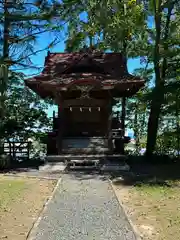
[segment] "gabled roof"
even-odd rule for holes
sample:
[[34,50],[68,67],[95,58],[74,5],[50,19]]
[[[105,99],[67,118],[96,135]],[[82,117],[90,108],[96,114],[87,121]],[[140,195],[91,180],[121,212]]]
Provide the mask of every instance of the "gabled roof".
[[46,74],[57,75],[65,73],[68,69],[70,71],[71,67],[74,67],[80,65],[89,65],[91,64],[100,68],[107,74],[109,74],[118,77],[116,76],[121,76],[128,73],[125,60],[122,55],[121,53],[91,53],[93,54],[85,53],[48,53],[47,57],[45,59],[45,66],[42,72],[42,74]]
[[73,84],[80,84],[80,82],[86,83],[90,84],[91,81],[99,83],[103,86],[108,84],[115,87],[121,84],[127,84],[129,88],[132,83],[133,89],[136,84],[136,91],[143,86],[144,82],[143,80],[128,73],[126,64],[126,60],[121,53],[104,53],[96,52],[86,53],[82,52],[72,53],[52,53],[48,52],[48,54],[45,59],[45,65],[43,70],[40,75],[25,81],[27,86],[42,96],[47,95],[51,88],[58,88],[61,92],[61,88],[68,87]]

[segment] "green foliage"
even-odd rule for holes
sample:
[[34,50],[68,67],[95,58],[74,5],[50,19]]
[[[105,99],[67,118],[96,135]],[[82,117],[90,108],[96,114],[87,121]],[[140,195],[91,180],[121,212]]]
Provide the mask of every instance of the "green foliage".
[[[117,51],[124,51],[124,44],[126,44],[126,56],[139,56],[138,52],[135,49],[135,45],[141,34],[145,29],[146,23],[142,5],[137,5],[131,1],[131,3],[125,0],[121,1],[100,1],[92,0],[88,2],[83,1],[77,1],[70,7],[74,10],[73,14],[73,18],[66,17],[69,19],[68,26],[68,33],[67,50],[77,50],[78,46],[80,48],[85,44],[89,44],[94,46],[99,49],[105,50],[105,49]],[[81,14],[85,13],[86,11],[87,18],[86,20],[82,19]],[[66,7],[67,2],[69,7],[68,1],[63,1]],[[80,2],[81,2],[81,6],[79,6]],[[142,42],[141,47],[142,49]]]
[[[1,54],[1,59],[0,63],[6,62],[6,65],[21,68],[27,68],[34,67],[31,60],[32,55],[37,52],[34,48],[34,45],[37,41],[39,35],[46,32],[51,31],[51,33],[55,33],[61,29],[61,25],[57,21],[58,17],[54,19],[55,16],[58,16],[61,6],[57,1],[48,1],[34,1],[30,2],[24,1],[18,1],[14,4],[8,3],[9,4],[2,3],[2,7],[0,11],[0,16],[2,20],[1,25],[2,29],[4,29],[8,22],[8,27],[6,37],[3,35],[3,31],[1,33],[1,47],[2,53],[4,50],[4,43],[7,39],[8,49],[6,58],[5,60],[3,54]],[[49,42],[47,45],[46,50],[53,43]],[[42,48],[37,50],[42,52]],[[54,42],[57,37],[52,41]]]
[[6,114],[2,125],[0,129],[1,135],[4,139],[8,140],[12,139],[19,140],[26,140],[33,136],[40,140],[40,134],[47,131],[48,127],[51,126],[51,122],[47,115],[45,111],[47,109],[47,105],[45,103],[41,102],[39,98],[28,88],[24,86],[23,78],[18,77],[18,75],[14,76],[14,73],[10,79],[7,96],[8,96],[5,102],[6,108]]
[[[1,140],[25,140],[32,136],[39,138],[39,132],[45,132],[48,127],[50,122],[45,112],[46,106],[37,97],[37,96],[24,86],[24,76],[21,74],[14,71],[21,70],[32,69],[38,71],[41,69],[34,65],[31,60],[32,55],[34,55],[46,49],[50,48],[55,44],[56,44],[59,38],[55,35],[61,28],[61,21],[58,23],[60,11],[64,12],[60,4],[56,1],[37,0],[32,2],[22,1],[17,1],[12,3],[8,1],[1,2],[0,14],[1,18],[1,23],[0,21],[1,28],[0,37],[1,41],[0,48],[1,53],[0,56],[0,136]],[[34,47],[40,34],[45,33],[49,31],[53,34],[53,40],[48,43],[44,49],[38,49]]]

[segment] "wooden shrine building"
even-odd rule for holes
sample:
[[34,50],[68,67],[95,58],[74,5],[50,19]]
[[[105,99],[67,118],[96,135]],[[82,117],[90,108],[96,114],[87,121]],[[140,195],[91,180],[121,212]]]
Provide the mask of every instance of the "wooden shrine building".
[[52,98],[58,106],[58,116],[54,116],[53,132],[48,133],[48,154],[53,155],[61,154],[69,152],[90,152],[97,153],[113,152],[112,115],[113,98],[129,97],[136,93],[144,84],[143,80],[128,73],[126,61],[120,53],[85,52],[73,53],[49,53],[45,59],[45,65],[42,73],[38,76],[25,80],[26,85],[43,98]]

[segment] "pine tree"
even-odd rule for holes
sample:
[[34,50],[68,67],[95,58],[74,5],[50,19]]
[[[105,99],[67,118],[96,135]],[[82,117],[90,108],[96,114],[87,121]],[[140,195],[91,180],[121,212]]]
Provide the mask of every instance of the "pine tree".
[[0,51],[1,49],[0,60],[0,128],[1,128],[5,118],[6,114],[6,106],[5,102],[7,98],[7,91],[9,91],[8,82],[11,75],[12,69],[14,72],[18,68],[24,69],[27,68],[35,68],[31,61],[31,57],[36,51],[34,47],[36,39],[40,34],[49,31],[54,32],[60,29],[61,25],[57,25],[55,18],[59,19],[60,10],[62,10],[61,5],[54,1],[39,0],[30,2],[25,0],[20,1],[14,0],[2,0],[0,3],[0,14],[1,20],[0,24],[2,30],[0,34],[1,38],[1,44]]

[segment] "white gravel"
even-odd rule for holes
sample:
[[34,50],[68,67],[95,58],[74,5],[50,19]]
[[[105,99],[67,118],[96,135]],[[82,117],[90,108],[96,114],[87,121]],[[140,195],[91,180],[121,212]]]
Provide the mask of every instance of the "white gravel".
[[122,210],[107,179],[101,179],[99,176],[91,175],[79,178],[69,174],[62,176],[62,183],[59,187],[52,201],[49,205],[38,227],[35,239],[38,240],[136,240],[134,233]]

